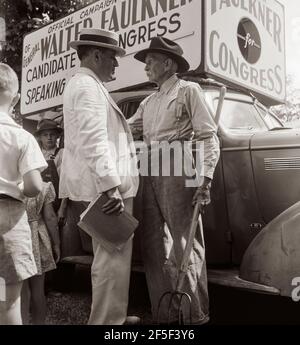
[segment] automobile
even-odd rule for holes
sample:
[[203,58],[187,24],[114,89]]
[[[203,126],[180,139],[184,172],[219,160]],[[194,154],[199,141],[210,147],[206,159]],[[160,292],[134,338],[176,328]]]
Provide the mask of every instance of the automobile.
[[[221,149],[221,153],[212,184],[211,191],[211,204],[207,206],[203,219],[209,282],[262,293],[289,296],[292,288],[289,278],[284,282],[275,283],[271,276],[281,277],[285,276],[287,263],[283,264],[279,258],[274,274],[274,261],[269,262],[265,252],[272,253],[271,258],[282,256],[282,247],[270,247],[274,241],[280,241],[278,230],[272,239],[273,228],[280,227],[286,220],[285,214],[289,208],[298,202],[300,193],[300,130],[288,128],[269,110],[251,94],[228,86],[220,108],[220,90],[224,89],[224,85],[207,79],[196,78],[201,86],[207,103],[212,114],[216,114],[217,109],[221,108],[218,124],[218,133]],[[62,252],[62,263],[68,264],[71,271],[75,264],[92,264],[92,249],[90,237],[76,226],[79,215],[68,214],[66,226],[61,230]],[[110,93],[128,120],[135,113],[141,101],[156,90],[150,86],[140,89],[133,89],[120,92]],[[132,264],[132,270],[143,271],[142,259],[139,241],[143,226],[139,226],[135,234]],[[134,202],[134,216],[141,221],[143,204],[141,192],[142,178],[138,194]],[[265,276],[259,276],[259,266],[253,276],[253,261],[256,265],[269,263],[270,268],[264,268]],[[290,263],[290,270],[295,274],[300,273],[300,261]],[[261,241],[260,246],[267,246],[261,253],[257,252],[258,246],[253,246],[254,241]],[[290,235],[299,230],[290,228]],[[265,237],[271,244],[266,243]],[[255,261],[250,260],[254,255]],[[269,236],[265,235],[266,229]],[[278,217],[282,217],[278,223]]]

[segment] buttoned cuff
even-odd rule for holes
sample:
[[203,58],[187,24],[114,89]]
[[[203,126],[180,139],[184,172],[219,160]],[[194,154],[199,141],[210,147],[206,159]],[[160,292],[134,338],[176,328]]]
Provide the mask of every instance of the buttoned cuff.
[[108,176],[104,176],[97,178],[97,184],[98,188],[97,192],[100,193],[106,192],[107,191],[113,188],[115,188],[121,185],[121,181],[119,177],[120,176],[112,176],[106,175]]

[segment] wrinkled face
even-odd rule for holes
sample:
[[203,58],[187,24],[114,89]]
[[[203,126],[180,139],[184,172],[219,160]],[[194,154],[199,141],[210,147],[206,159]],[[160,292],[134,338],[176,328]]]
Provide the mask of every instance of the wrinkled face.
[[116,52],[112,50],[107,49],[100,51],[100,56],[98,60],[97,61],[98,70],[98,74],[103,82],[107,82],[114,79],[115,69],[115,68],[119,66],[118,62],[116,58]]
[[54,129],[48,129],[50,130],[45,130],[40,133],[39,138],[41,142],[42,146],[43,149],[47,150],[51,150],[55,148],[56,146],[57,140],[59,136],[58,132]]
[[154,82],[158,84],[164,79],[167,72],[166,61],[168,59],[165,55],[158,53],[148,53],[145,60],[146,65],[145,68],[146,73],[149,79],[149,81]]

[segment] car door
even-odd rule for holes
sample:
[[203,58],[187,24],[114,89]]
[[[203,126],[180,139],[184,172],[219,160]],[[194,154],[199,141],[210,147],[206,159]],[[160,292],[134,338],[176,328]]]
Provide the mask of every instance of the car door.
[[224,103],[221,121],[222,135],[222,151],[224,166],[224,175],[229,221],[232,234],[232,260],[234,264],[239,264],[247,247],[267,223],[289,206],[298,200],[300,190],[297,181],[299,181],[299,173],[298,158],[300,153],[299,148],[299,132],[284,128],[279,120],[273,119],[263,107],[259,107],[250,97],[242,99],[241,97],[232,96],[227,98]]
[[250,144],[255,183],[260,207],[265,223],[269,222],[286,209],[300,200],[300,129],[287,129],[285,130],[277,130],[268,132],[263,134],[259,133],[253,136]]
[[232,242],[232,263],[239,264],[247,247],[262,228],[264,224],[259,205],[256,191],[251,158],[250,147],[251,138],[258,132],[265,133],[268,129],[265,123],[255,108],[251,98],[237,93],[227,93],[226,97],[224,101],[220,123],[220,135],[222,142],[222,155],[227,211]]

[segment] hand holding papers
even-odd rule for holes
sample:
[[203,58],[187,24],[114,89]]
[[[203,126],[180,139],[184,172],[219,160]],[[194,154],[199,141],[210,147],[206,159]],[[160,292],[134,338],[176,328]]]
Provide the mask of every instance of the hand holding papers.
[[138,222],[135,218],[125,211],[119,215],[108,215],[102,212],[102,206],[106,203],[108,199],[106,195],[102,194],[89,204],[88,208],[81,214],[78,226],[86,232],[93,238],[97,240],[108,250],[121,250],[123,246],[133,235],[134,231],[138,227]]

